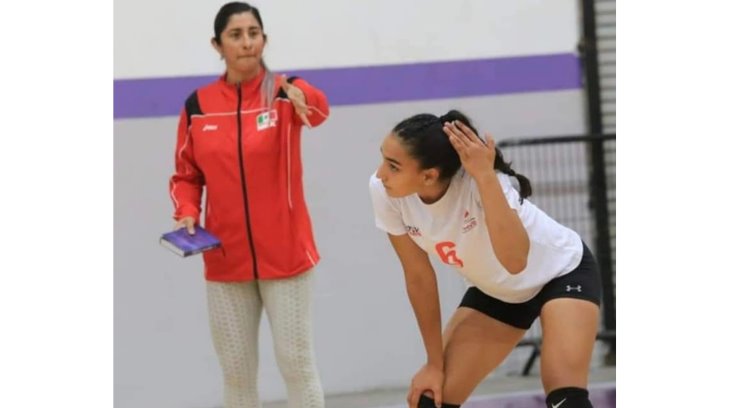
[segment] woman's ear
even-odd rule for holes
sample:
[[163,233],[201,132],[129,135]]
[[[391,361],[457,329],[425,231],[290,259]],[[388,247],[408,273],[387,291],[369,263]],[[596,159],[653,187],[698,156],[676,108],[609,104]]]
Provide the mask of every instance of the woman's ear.
[[213,48],[217,51],[220,56],[221,59],[223,59],[223,54],[221,46],[218,44],[215,37],[212,37],[210,41],[211,44]]
[[437,168],[432,168],[425,170],[423,174],[424,176],[424,183],[429,186],[436,184],[439,178],[439,172]]

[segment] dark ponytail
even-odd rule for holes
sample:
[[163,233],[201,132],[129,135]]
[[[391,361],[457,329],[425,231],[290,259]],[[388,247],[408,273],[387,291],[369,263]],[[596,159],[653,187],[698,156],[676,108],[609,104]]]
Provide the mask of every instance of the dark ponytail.
[[[459,121],[468,127],[480,138],[476,129],[464,114],[456,110],[452,110],[439,118],[431,114],[419,114],[406,119],[396,125],[393,131],[403,142],[407,147],[411,156],[417,160],[423,169],[438,168],[440,172],[440,180],[447,180],[452,178],[461,166],[460,158],[442,128],[445,123]],[[519,186],[520,202],[533,194],[529,179],[513,170],[510,163],[505,162],[501,150],[497,147],[494,165],[494,169],[517,179]]]
[[511,168],[511,164],[504,161],[502,153],[500,149],[496,146],[496,155],[494,165],[495,169],[503,173],[516,178],[519,184],[520,203],[523,203],[524,199],[532,195],[532,190],[530,180],[525,176],[516,172]]

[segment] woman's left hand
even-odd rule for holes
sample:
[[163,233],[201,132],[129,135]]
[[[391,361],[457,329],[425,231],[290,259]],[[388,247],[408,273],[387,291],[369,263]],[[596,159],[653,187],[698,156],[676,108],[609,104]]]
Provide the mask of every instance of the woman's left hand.
[[310,128],[312,127],[307,117],[311,112],[307,104],[305,95],[301,89],[292,84],[288,83],[285,74],[282,79],[281,86],[283,90],[287,95],[292,104],[297,114],[301,119],[304,124]]
[[485,134],[485,142],[480,139],[469,127],[459,121],[455,121],[446,123],[443,128],[449,139],[459,156],[464,169],[475,179],[479,178],[494,172],[494,163],[496,155],[496,149],[494,140],[489,133]]

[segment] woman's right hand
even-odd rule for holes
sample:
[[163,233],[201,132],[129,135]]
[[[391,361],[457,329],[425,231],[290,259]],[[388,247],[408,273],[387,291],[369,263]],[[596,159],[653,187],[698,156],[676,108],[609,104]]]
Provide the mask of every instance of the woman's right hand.
[[173,230],[177,230],[182,228],[186,228],[189,234],[192,235],[195,233],[194,224],[195,226],[195,219],[192,217],[188,216],[182,218],[177,221],[173,229]]
[[424,392],[428,391],[432,392],[432,397],[437,407],[441,407],[442,397],[442,389],[444,381],[444,374],[442,369],[431,364],[426,364],[416,373],[411,382],[410,390],[408,396],[408,400],[409,408],[417,408],[420,397]]

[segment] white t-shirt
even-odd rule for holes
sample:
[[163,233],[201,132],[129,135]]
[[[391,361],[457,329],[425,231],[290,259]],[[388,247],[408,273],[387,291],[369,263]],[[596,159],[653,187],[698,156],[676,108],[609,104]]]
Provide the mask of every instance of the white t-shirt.
[[376,226],[392,235],[402,235],[407,233],[420,248],[437,256],[441,261],[454,267],[469,283],[489,295],[508,303],[523,303],[534,297],[546,283],[573,270],[580,263],[583,251],[582,240],[576,232],[558,223],[526,199],[520,205],[518,191],[512,186],[507,175],[498,172],[498,178],[510,207],[515,209],[525,228],[530,240],[530,246],[526,269],[515,275],[510,274],[500,263],[495,256],[484,220],[484,213],[478,188],[473,178],[461,169],[453,178],[444,196],[434,203],[425,205],[416,193],[399,199],[389,197],[380,179],[373,174],[370,179],[370,192],[374,209]]

